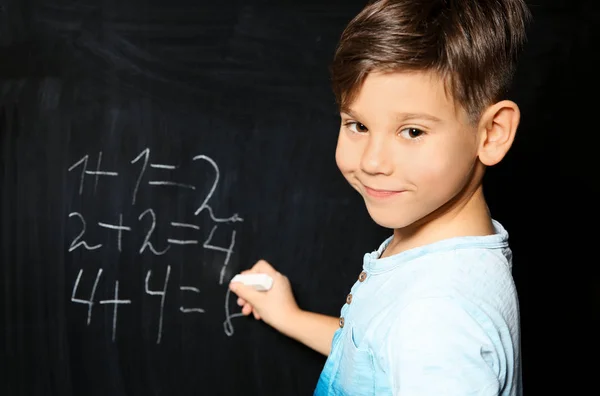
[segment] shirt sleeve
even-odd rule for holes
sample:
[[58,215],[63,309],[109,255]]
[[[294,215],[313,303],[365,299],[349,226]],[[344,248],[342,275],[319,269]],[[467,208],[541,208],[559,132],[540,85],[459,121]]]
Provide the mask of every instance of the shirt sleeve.
[[473,318],[461,303],[454,299],[444,298],[425,298],[411,303],[400,311],[392,327],[385,347],[390,370],[390,374],[395,395],[408,396],[443,395],[448,396],[463,396],[472,395],[485,396],[498,395],[501,390],[499,375],[499,352],[481,323]]

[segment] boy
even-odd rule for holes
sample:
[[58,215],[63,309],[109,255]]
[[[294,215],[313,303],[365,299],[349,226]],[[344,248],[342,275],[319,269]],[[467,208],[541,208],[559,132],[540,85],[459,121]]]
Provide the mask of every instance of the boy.
[[490,216],[481,186],[485,169],[501,161],[512,145],[521,116],[517,104],[504,98],[515,69],[517,55],[524,43],[529,11],[522,0],[382,0],[369,3],[349,24],[342,35],[332,66],[333,89],[340,109],[341,124],[336,151],[337,166],[351,185],[362,195],[372,220],[394,232],[377,250],[364,256],[363,270],[348,295],[339,318],[303,311],[295,303],[288,279],[263,260],[247,272],[265,272],[275,279],[269,292],[258,292],[235,282],[230,284],[245,315],[252,313],[281,332],[328,356],[314,395],[522,395],[518,299],[511,273],[512,263],[507,231]]

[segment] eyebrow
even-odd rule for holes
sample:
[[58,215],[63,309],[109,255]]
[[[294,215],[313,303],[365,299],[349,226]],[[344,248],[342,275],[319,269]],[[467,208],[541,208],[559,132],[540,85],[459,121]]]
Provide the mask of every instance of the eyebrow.
[[[435,116],[429,114],[423,113],[413,113],[399,112],[395,114],[398,121],[404,121],[402,122],[413,120],[427,120],[433,122],[438,123],[442,121],[441,119]],[[357,119],[363,118],[359,114],[349,108],[342,108],[339,112],[344,113],[354,118],[359,118]]]

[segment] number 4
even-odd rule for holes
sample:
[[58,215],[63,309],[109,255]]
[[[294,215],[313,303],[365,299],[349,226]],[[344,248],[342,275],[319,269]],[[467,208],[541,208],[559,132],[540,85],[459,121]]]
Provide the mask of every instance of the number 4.
[[234,229],[232,232],[231,240],[230,244],[228,248],[224,248],[219,246],[211,245],[211,241],[215,232],[219,225],[214,225],[206,241],[204,242],[203,247],[207,249],[218,251],[226,253],[226,257],[222,268],[220,274],[219,284],[222,285],[224,280],[225,272],[226,268],[228,264],[234,248],[235,244],[236,231]]
[[94,303],[94,298],[99,280],[103,271],[102,269],[99,269],[93,286],[89,300],[80,299],[75,297],[83,271],[83,269],[80,269],[79,273],[73,287],[71,299],[72,302],[85,304],[88,306],[87,323],[88,326],[91,322],[92,310]]

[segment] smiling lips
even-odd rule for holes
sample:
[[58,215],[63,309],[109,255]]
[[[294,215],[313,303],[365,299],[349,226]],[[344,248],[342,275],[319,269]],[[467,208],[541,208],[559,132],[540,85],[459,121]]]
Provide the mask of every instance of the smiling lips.
[[365,186],[364,186],[366,193],[371,197],[381,199],[393,197],[398,195],[405,191],[402,190],[395,191],[393,190],[385,190],[375,189]]

